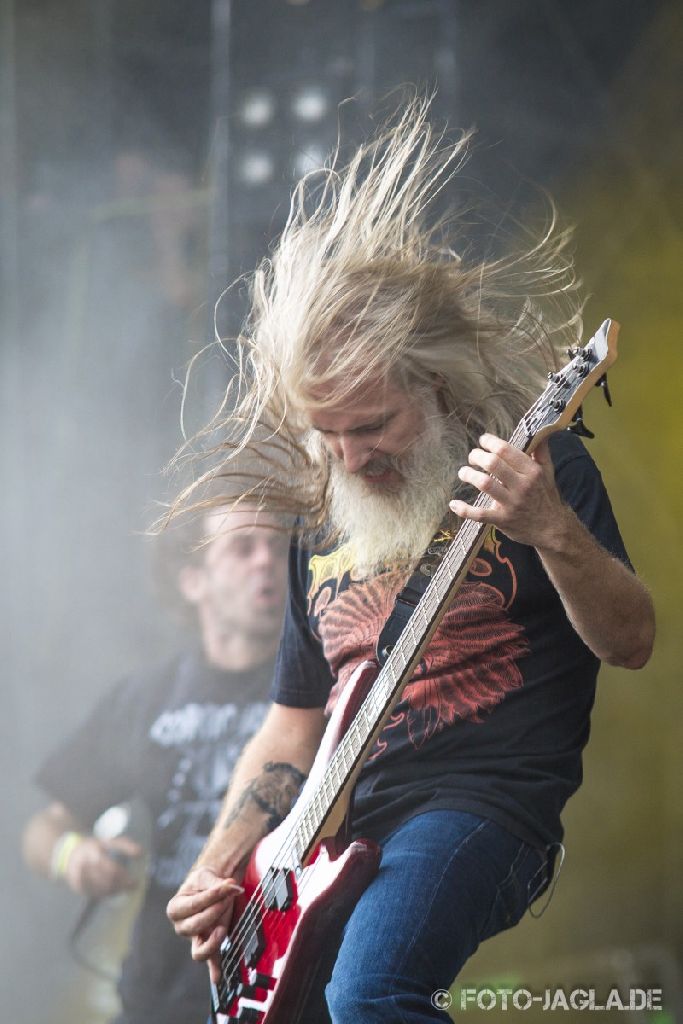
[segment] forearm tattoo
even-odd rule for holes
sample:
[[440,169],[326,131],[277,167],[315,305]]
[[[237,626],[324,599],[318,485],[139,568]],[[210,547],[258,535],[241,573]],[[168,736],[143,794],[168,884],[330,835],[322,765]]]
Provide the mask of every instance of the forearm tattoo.
[[291,764],[282,762],[266,762],[260,776],[248,783],[223,823],[223,828],[227,829],[239,817],[250,802],[254,803],[266,816],[266,830],[270,832],[285,819],[307,776]]

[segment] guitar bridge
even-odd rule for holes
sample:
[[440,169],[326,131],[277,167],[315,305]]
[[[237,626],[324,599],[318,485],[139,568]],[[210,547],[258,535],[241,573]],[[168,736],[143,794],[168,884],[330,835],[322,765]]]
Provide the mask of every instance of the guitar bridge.
[[214,1020],[217,1013],[225,1014],[237,995],[241,979],[240,972],[239,959],[233,956],[233,965],[231,971],[226,970],[233,951],[233,945],[230,937],[226,937],[220,947],[221,971],[221,979],[218,985],[211,982],[211,991]]

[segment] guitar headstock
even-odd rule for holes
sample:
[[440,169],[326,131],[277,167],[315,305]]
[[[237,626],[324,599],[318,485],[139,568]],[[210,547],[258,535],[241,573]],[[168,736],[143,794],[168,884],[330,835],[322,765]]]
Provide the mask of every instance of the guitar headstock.
[[583,401],[593,386],[604,383],[606,396],[609,402],[609,394],[606,389],[605,373],[617,358],[617,343],[619,324],[608,318],[584,347],[569,351],[573,358],[560,372],[549,374],[549,382],[544,392],[523,418],[522,423],[530,440],[526,450],[531,450],[548,435],[572,424]]

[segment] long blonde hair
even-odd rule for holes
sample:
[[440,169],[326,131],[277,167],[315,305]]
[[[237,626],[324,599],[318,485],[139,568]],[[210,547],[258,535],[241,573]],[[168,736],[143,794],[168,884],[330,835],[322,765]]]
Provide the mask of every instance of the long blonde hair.
[[452,143],[428,121],[429,99],[412,99],[371,141],[358,148],[348,165],[341,167],[337,151],[326,168],[305,177],[294,191],[287,223],[271,255],[262,261],[250,279],[251,310],[236,344],[236,371],[215,417],[180,451],[178,459],[207,459],[206,467],[171,505],[169,515],[226,502],[216,494],[217,482],[228,489],[238,466],[242,481],[247,458],[253,494],[271,511],[300,519],[303,529],[315,531],[325,522],[329,503],[327,462],[309,443],[305,409],[339,404],[356,387],[392,376],[410,390],[439,386],[451,429],[471,440],[486,429],[506,438],[542,388],[543,376],[557,365],[556,351],[581,337],[581,306],[569,248],[570,232],[558,228],[554,207],[543,231],[536,235],[523,228],[514,253],[476,260],[464,254],[464,212],[428,224],[435,198],[453,180],[466,158],[471,132]]

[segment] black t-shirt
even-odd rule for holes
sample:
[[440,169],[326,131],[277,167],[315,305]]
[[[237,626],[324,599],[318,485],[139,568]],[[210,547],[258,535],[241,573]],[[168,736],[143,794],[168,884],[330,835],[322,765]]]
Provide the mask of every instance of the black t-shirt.
[[42,765],[36,780],[49,795],[64,804],[87,827],[108,807],[137,796],[146,804],[151,820],[149,880],[118,986],[127,1020],[139,1024],[162,1021],[167,1024],[204,1024],[210,999],[206,965],[192,961],[188,941],[176,936],[165,914],[165,907],[200,851],[214,823],[239,753],[261,724],[268,706],[268,692],[273,675],[272,661],[249,672],[231,673],[210,666],[196,653],[183,655],[148,675],[126,679],[112,688],[77,730]]
[[[423,809],[459,809],[490,818],[536,846],[561,841],[560,812],[581,781],[581,752],[587,741],[599,662],[575,632],[535,550],[494,532],[479,553],[364,766],[355,792],[353,834],[378,838]],[[272,694],[275,701],[291,707],[332,707],[356,666],[373,657],[378,636],[406,576],[389,572],[369,578],[356,577],[349,545],[313,554],[296,548],[292,549],[290,597]],[[628,565],[628,560],[600,474],[578,437],[565,431],[550,438],[558,486],[564,499],[605,549]]]

